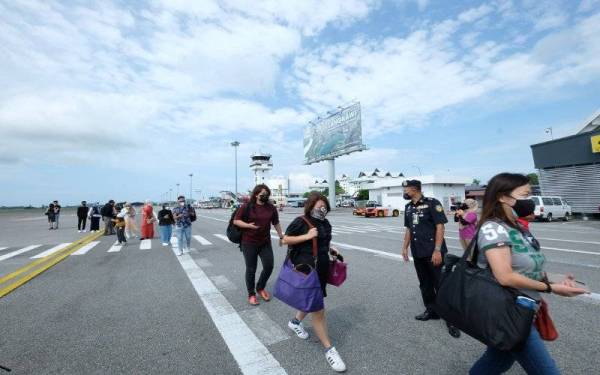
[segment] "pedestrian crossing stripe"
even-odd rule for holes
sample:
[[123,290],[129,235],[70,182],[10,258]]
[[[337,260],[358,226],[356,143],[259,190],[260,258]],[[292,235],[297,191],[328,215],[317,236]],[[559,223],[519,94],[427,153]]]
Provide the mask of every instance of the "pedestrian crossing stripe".
[[55,246],[43,252],[31,257],[30,259],[35,259],[44,258],[44,257],[55,253],[65,248],[71,244],[72,243],[62,243],[60,244]]
[[118,244],[118,241],[114,241],[116,242],[111,246],[107,252],[120,252],[123,246],[123,245]]
[[101,242],[99,241],[93,241],[85,245],[75,252],[71,254],[72,256],[75,255],[84,255]]
[[151,239],[145,239],[140,241],[139,249],[142,250],[150,250],[152,247],[152,243]]
[[193,238],[197,240],[200,244],[204,246],[211,245],[212,245],[212,243],[203,237],[199,235],[194,235]]
[[231,241],[229,241],[229,240],[225,235],[221,234],[212,234],[215,236],[229,243],[231,243]]
[[42,246],[43,245],[31,245],[26,247],[0,256],[0,261],[11,258],[18,255],[35,249]]

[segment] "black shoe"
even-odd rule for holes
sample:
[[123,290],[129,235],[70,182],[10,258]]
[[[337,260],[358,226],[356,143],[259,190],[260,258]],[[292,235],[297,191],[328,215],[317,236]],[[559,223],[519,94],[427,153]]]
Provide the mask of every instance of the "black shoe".
[[448,331],[451,336],[458,339],[461,335],[461,331],[457,328],[451,325],[448,326]]
[[425,311],[425,312],[419,315],[415,316],[415,319],[421,321],[435,320],[439,320],[441,318],[436,313],[428,311]]

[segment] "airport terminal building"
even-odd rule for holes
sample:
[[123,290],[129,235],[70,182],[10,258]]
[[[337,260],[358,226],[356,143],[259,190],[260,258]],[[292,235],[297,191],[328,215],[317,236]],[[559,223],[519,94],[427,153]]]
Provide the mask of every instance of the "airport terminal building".
[[572,206],[572,212],[585,215],[600,214],[600,109],[585,122],[580,131],[574,135],[531,146],[535,167],[539,172],[542,195],[561,196]]

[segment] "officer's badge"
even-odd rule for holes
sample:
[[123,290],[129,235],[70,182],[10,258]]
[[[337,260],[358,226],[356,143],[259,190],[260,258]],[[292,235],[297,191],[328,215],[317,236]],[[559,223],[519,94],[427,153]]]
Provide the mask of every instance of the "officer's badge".
[[441,205],[437,205],[436,208],[437,211],[439,212],[443,212],[443,207]]

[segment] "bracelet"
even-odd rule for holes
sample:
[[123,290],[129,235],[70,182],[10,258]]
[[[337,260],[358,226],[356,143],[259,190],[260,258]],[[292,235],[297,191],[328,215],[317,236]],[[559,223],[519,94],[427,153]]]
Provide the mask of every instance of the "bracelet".
[[550,282],[547,280],[543,280],[545,281],[541,281],[546,285],[546,289],[542,292],[548,293],[552,293],[552,288]]

